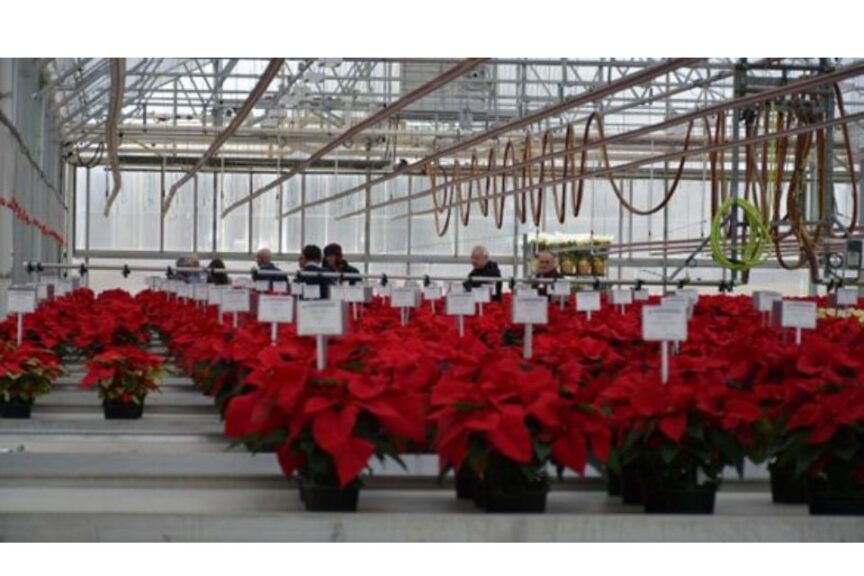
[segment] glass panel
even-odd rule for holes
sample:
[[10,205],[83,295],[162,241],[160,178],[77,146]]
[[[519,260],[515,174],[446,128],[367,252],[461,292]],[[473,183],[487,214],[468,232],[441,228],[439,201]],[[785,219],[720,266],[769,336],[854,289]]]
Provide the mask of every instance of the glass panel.
[[[170,208],[164,219],[164,250],[169,251],[191,252],[193,245],[193,212],[195,192],[195,181],[189,181],[177,191]],[[165,177],[165,187],[166,195],[171,186],[183,175],[179,172],[166,172]]]
[[94,169],[91,173],[90,248],[94,250],[159,250],[159,223],[161,210],[160,199],[161,189],[160,174],[156,172],[123,172],[122,181],[122,188],[107,218],[103,215],[110,184],[108,170]]
[[204,253],[215,251],[214,243],[213,212],[215,195],[214,186],[215,179],[217,175],[213,173],[203,173],[196,175],[198,190],[197,231],[197,252]]
[[[267,192],[253,201],[253,251],[266,247],[276,253],[279,249],[278,228],[279,224],[278,219],[282,211],[278,210],[279,193],[278,189]],[[254,191],[271,182],[276,178],[276,174],[255,174],[252,179]]]
[[223,173],[219,175],[220,185],[219,203],[217,207],[219,221],[218,225],[219,233],[219,250],[225,253],[249,252],[248,238],[249,230],[249,204],[244,204],[232,212],[225,218],[221,218],[221,211],[236,201],[248,196],[250,192],[250,175],[246,173]]

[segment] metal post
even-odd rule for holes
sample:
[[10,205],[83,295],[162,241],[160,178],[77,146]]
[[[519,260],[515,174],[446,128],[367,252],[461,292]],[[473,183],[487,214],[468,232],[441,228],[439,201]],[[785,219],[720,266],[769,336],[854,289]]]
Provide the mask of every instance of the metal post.
[[531,359],[533,355],[533,324],[525,324],[524,330],[523,353],[523,358],[527,359]]
[[327,363],[327,340],[325,336],[321,335],[316,335],[316,366],[319,371],[326,369]]
[[661,341],[661,381],[664,385],[668,383],[669,377],[669,341]]

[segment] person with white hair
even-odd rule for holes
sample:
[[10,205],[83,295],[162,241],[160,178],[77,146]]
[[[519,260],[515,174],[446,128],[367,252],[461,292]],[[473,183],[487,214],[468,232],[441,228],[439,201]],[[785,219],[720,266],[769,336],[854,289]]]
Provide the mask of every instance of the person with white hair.
[[[486,278],[492,277],[501,278],[501,273],[498,264],[490,259],[488,250],[485,246],[479,245],[473,248],[471,252],[471,257],[472,269],[465,284],[466,291],[489,283],[471,279],[475,277]],[[501,300],[502,291],[502,283],[497,281],[491,298],[495,301]]]
[[[256,258],[257,270],[253,274],[253,280],[258,280],[259,278],[257,271],[279,271],[281,270],[272,261],[272,253],[269,248],[263,247],[256,254]],[[260,280],[269,280],[272,288],[272,281],[287,281],[287,275],[268,275],[260,275]]]
[[[533,277],[538,278],[557,280],[564,277],[558,269],[558,264],[557,257],[551,251],[543,250],[537,254],[536,258],[537,264],[537,270]],[[532,287],[536,289],[540,295],[546,295],[550,290],[551,284],[547,282],[541,283],[534,283]]]

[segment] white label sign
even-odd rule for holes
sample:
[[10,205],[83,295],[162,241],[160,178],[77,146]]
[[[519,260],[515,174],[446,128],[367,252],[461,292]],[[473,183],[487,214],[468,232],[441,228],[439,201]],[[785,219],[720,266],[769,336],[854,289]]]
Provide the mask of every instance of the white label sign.
[[675,294],[683,296],[689,299],[692,303],[694,305],[698,303],[699,295],[698,291],[694,289],[678,289]]
[[259,280],[255,282],[255,289],[260,292],[265,292],[269,291],[270,287],[270,282],[266,280]]
[[571,293],[571,283],[565,280],[556,280],[552,286],[551,294],[557,296],[569,296]]
[[378,286],[377,288],[377,292],[380,297],[390,297],[392,289],[390,285],[389,284],[385,286]]
[[272,323],[289,323],[293,322],[295,300],[290,296],[260,295],[258,303],[258,314],[257,318],[259,322]]
[[37,297],[39,301],[45,300],[50,297],[50,284],[42,284],[40,283],[37,288]]
[[548,301],[545,297],[533,296],[526,296],[518,295],[512,299],[512,322],[518,324],[548,324],[548,310],[549,306]]
[[391,307],[400,308],[413,308],[419,306],[419,292],[413,288],[394,288],[391,292]]
[[273,291],[278,294],[285,294],[289,293],[288,282],[286,281],[273,281]]
[[642,333],[644,341],[659,341],[682,342],[687,340],[687,315],[686,308],[682,307],[660,306],[644,306],[642,310]]
[[817,324],[816,319],[817,306],[815,302],[783,300],[774,303],[774,319],[781,327],[811,329],[815,329]]
[[632,304],[633,300],[633,292],[628,289],[615,289],[610,291],[611,300],[611,304],[616,305],[627,305]]
[[836,293],[836,306],[856,306],[858,302],[858,291],[854,288],[840,288]]
[[663,297],[661,301],[661,306],[669,308],[677,308],[685,311],[688,319],[692,317],[693,309],[692,301],[686,296],[677,294]]
[[595,291],[581,291],[576,293],[576,307],[577,311],[588,312],[599,311],[601,308],[601,302],[600,293]]
[[321,299],[321,286],[318,284],[303,284],[302,294],[304,299],[311,300]]
[[245,313],[250,311],[250,303],[249,292],[245,289],[231,289],[223,292],[221,296],[221,306],[222,312],[237,313]]
[[194,300],[202,302],[206,302],[209,300],[209,296],[210,286],[206,284],[197,284],[193,286],[193,293],[192,295]]
[[782,300],[782,293],[771,291],[753,291],[753,304],[755,309],[759,312],[771,312],[773,308],[773,302]]
[[423,289],[423,298],[427,300],[440,300],[442,297],[442,288],[439,286],[428,286]]
[[343,302],[329,300],[302,300],[297,303],[297,335],[340,335],[344,333],[345,315]]
[[491,294],[490,287],[486,285],[475,288],[473,288],[471,292],[473,295],[476,303],[487,303],[491,302]]
[[352,303],[368,303],[372,301],[373,297],[373,287],[359,284],[350,285],[345,288],[345,293],[346,301]]
[[180,286],[179,285],[177,293],[178,297],[183,298],[191,298],[193,291],[193,285],[184,284]]
[[208,297],[207,302],[211,305],[220,305],[222,300],[222,294],[227,291],[232,289],[229,287],[217,286],[209,287],[208,293]]
[[634,301],[649,301],[649,294],[648,290],[644,289],[634,290],[633,297]]
[[448,293],[454,294],[465,293],[465,288],[463,283],[458,282],[454,282],[449,284],[448,289]]
[[536,289],[529,287],[517,287],[515,292],[517,296],[536,297],[538,296],[538,292]]
[[9,289],[7,295],[7,312],[11,314],[26,314],[33,313],[36,308],[36,299],[37,295],[35,290],[25,289]]
[[346,287],[341,285],[334,285],[330,287],[329,296],[330,300],[339,301],[346,301]]
[[473,316],[475,313],[475,303],[473,293],[449,293],[446,299],[446,314],[453,316]]

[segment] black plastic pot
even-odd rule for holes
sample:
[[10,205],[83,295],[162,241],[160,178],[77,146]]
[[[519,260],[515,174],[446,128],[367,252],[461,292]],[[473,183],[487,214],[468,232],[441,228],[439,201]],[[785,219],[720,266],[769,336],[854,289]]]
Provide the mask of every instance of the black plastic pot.
[[772,502],[779,504],[805,504],[808,500],[808,490],[806,477],[802,476],[796,476],[792,467],[771,465],[769,469],[770,473],[770,480],[772,496]]
[[606,472],[606,487],[607,495],[615,497],[619,497],[622,496],[622,484],[621,475],[612,471],[607,469]]
[[474,500],[477,492],[480,481],[479,477],[474,471],[466,467],[462,467],[455,475],[455,487],[458,499],[463,500]]
[[644,502],[644,495],[643,480],[640,467],[636,465],[627,465],[622,468],[622,472],[620,476],[620,491],[624,505],[642,505]]
[[134,403],[124,403],[118,400],[103,400],[103,406],[104,415],[106,419],[139,419],[143,416],[144,399],[142,398],[138,404]]
[[12,419],[29,419],[31,416],[31,411],[33,403],[33,399],[27,400],[22,400],[17,398],[13,398],[7,401],[0,398],[0,417]]
[[309,485],[304,482],[301,486],[301,497],[307,511],[324,512],[356,512],[358,504],[359,494],[359,487],[351,487],[341,488],[333,486],[323,486]]
[[528,487],[514,487],[507,490],[490,486],[486,483],[480,483],[477,487],[477,492],[475,496],[475,502],[478,507],[490,513],[544,513],[546,509],[548,485],[544,482]]
[[824,478],[811,478],[808,484],[808,499],[809,511],[811,515],[831,515],[854,516],[864,515],[864,486],[860,486],[855,490],[840,490],[832,488]]
[[645,512],[651,514],[713,514],[716,497],[717,485],[713,483],[707,483],[702,485],[679,488],[665,488],[661,486],[645,485],[644,496]]

